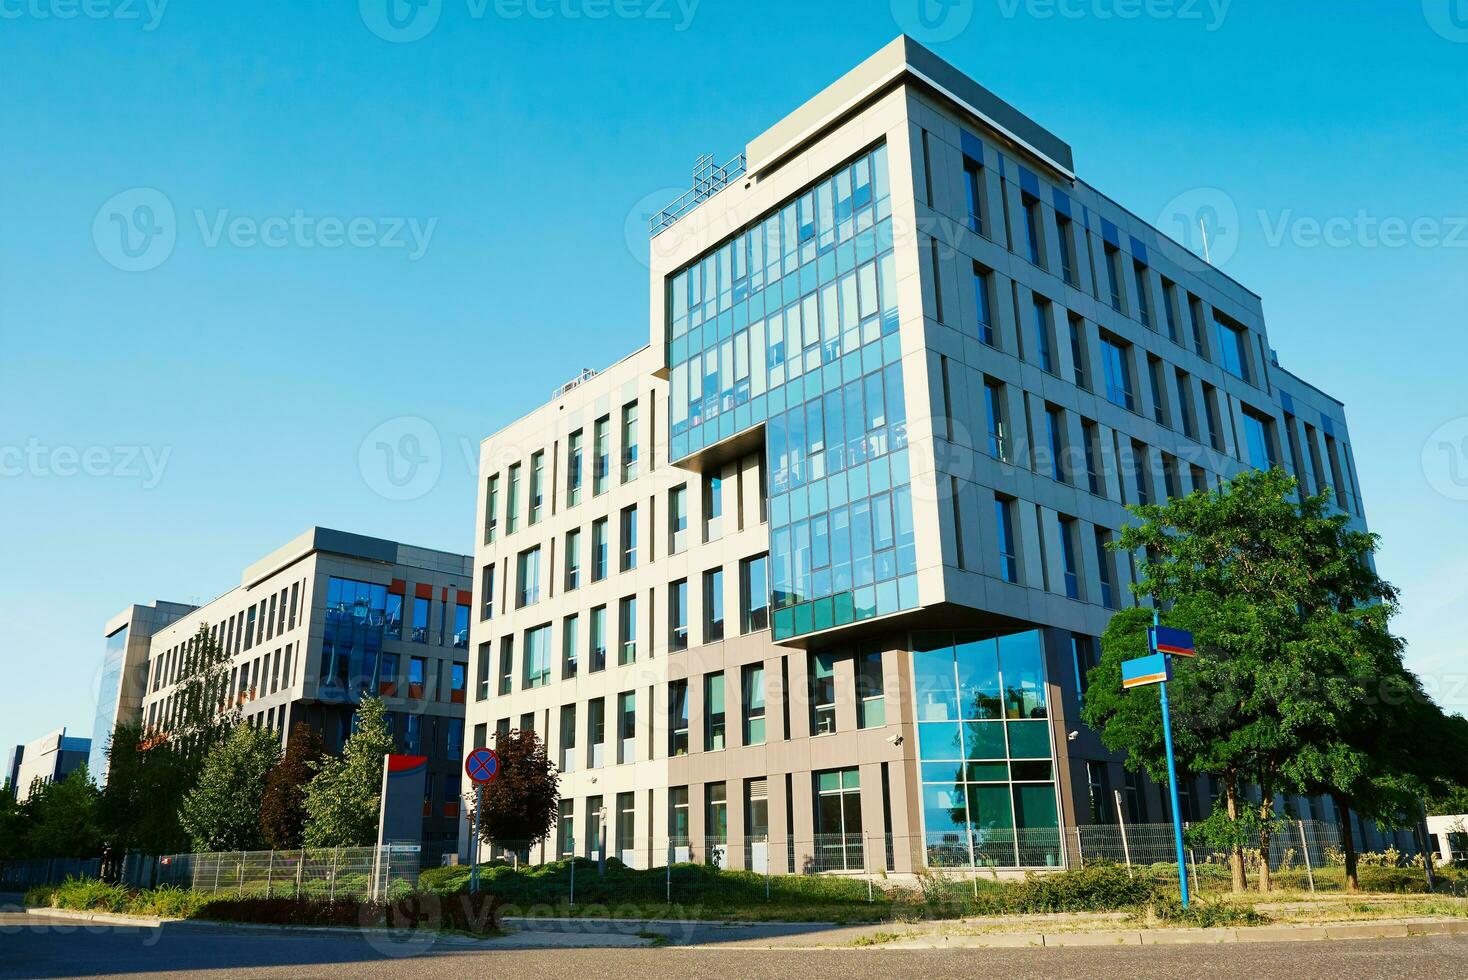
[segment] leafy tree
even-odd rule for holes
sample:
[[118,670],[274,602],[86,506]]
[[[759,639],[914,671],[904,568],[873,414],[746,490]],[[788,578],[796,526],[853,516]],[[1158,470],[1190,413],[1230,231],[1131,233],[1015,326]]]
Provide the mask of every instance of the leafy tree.
[[269,774],[280,758],[279,737],[271,730],[241,724],[207,756],[197,783],[184,798],[180,818],[195,851],[260,850],[265,844],[259,820],[259,808]]
[[315,766],[316,774],[306,786],[304,806],[307,816],[303,837],[307,847],[339,847],[368,846],[376,843],[384,757],[394,750],[393,738],[387,727],[382,701],[369,695],[362,697],[358,711],[356,731],[347,739],[341,757],[327,757]]
[[[1257,831],[1266,850],[1275,818],[1274,791],[1304,786],[1299,760],[1311,746],[1328,755],[1348,738],[1352,724],[1341,703],[1353,700],[1348,686],[1334,681],[1351,675],[1363,649],[1378,668],[1400,663],[1400,643],[1387,629],[1397,592],[1374,573],[1369,559],[1376,546],[1376,536],[1350,529],[1346,515],[1329,513],[1324,495],[1295,502],[1296,481],[1278,469],[1244,472],[1219,489],[1132,510],[1140,520],[1122,531],[1116,548],[1146,554],[1134,593],[1170,606],[1167,622],[1194,630],[1199,657],[1176,665],[1175,732],[1188,749],[1185,769],[1222,775],[1224,816],[1211,822],[1214,837],[1229,838],[1235,890],[1244,888],[1241,840]],[[1141,706],[1123,707],[1121,701],[1156,702],[1156,692],[1119,692],[1119,660],[1138,653],[1142,631],[1120,637],[1115,619],[1104,640],[1099,694],[1089,695],[1085,716],[1110,747],[1138,753],[1141,763],[1154,770],[1156,737],[1142,734],[1134,718]],[[1240,789],[1249,782],[1260,786],[1263,801],[1247,815]],[[1314,786],[1336,780],[1342,768],[1316,764]],[[1267,861],[1260,868],[1261,889],[1270,887]]]
[[306,819],[304,803],[306,786],[311,779],[323,753],[322,741],[317,731],[307,722],[297,722],[290,735],[284,757],[270,770],[261,802],[259,817],[262,834],[269,847],[277,849],[301,847]]
[[219,643],[208,625],[201,623],[193,638],[187,644],[174,694],[175,707],[173,716],[161,725],[159,730],[173,750],[191,765],[196,773],[202,769],[203,760],[226,739],[239,722],[238,704],[228,704],[231,656]]
[[180,823],[179,814],[185,796],[194,781],[192,767],[160,735],[147,733],[137,724],[120,724],[115,728],[108,745],[108,778],[100,803],[100,821],[108,849],[114,856],[134,852],[156,855],[177,853],[189,849],[189,837]]
[[16,798],[15,788],[8,779],[0,790],[0,860],[16,859],[23,856],[24,814]]
[[34,781],[29,795],[21,806],[25,831],[25,849],[31,857],[93,857],[101,854],[103,842],[98,820],[98,804],[99,794],[84,764],[62,780],[51,782]]
[[[546,839],[557,820],[560,797],[558,772],[548,757],[544,745],[533,730],[512,730],[496,734],[494,749],[499,759],[499,769],[495,779],[485,787],[479,837],[486,843],[498,842],[519,847],[532,846]],[[470,822],[474,819],[472,803],[469,810]]]
[[[1468,785],[1460,784],[1455,784],[1430,797],[1426,804],[1427,814],[1434,816],[1440,816],[1468,814]],[[2,809],[4,803],[0,803]]]

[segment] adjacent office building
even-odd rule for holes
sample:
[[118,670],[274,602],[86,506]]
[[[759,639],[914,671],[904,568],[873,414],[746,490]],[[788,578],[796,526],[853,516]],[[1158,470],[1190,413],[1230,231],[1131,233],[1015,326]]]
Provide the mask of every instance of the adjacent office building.
[[[687,857],[773,871],[1063,866],[1075,862],[1064,828],[1116,820],[1116,791],[1131,822],[1169,819],[1159,787],[1127,772],[1078,719],[1085,683],[1108,618],[1133,599],[1138,557],[1109,549],[1131,506],[1215,487],[1247,467],[1281,466],[1365,526],[1343,404],[1278,366],[1257,296],[1079,178],[1068,144],[912,40],[900,37],[753,140],[729,165],[701,168],[693,191],[652,219],[650,343],[600,373],[586,372],[482,445],[472,641],[474,682],[468,717],[475,746],[512,727],[539,731],[563,773],[560,827],[536,858],[607,852],[639,867]],[[1206,815],[1215,786],[1205,777],[1184,792],[1185,816]],[[1291,798],[1293,816],[1331,817]]]
[[14,789],[17,801],[23,802],[29,797],[32,787],[37,780],[47,783],[63,780],[77,769],[87,763],[92,741],[88,738],[68,736],[64,727],[25,745],[18,745],[12,750],[7,775],[8,784]]
[[[468,658],[471,558],[316,526],[245,569],[238,587],[149,631],[139,662],[133,664],[131,638],[108,644],[128,651],[122,674],[142,680],[135,718],[150,728],[165,730],[176,709],[177,686],[185,659],[201,625],[230,654],[229,697],[245,722],[286,735],[303,720],[321,733],[327,750],[337,753],[352,730],[359,697],[369,692],[384,698],[400,751],[429,757],[424,806],[423,861],[428,865],[457,848]],[[149,608],[134,606],[124,617],[134,625]]]
[[138,722],[147,680],[150,643],[153,633],[197,608],[190,604],[156,601],[148,605],[134,604],[108,621],[105,627],[105,650],[98,688],[97,706],[92,730],[89,771],[99,787],[106,784],[109,746],[112,734],[119,722]]

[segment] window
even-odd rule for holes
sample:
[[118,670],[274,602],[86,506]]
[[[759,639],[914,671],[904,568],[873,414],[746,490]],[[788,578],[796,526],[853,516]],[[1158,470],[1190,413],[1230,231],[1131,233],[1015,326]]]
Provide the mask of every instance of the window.
[[610,453],[609,417],[604,416],[594,422],[593,444],[593,496],[598,496],[606,492],[608,484]]
[[1056,211],[1055,220],[1063,278],[1066,283],[1074,287],[1079,285],[1075,272],[1073,226],[1071,219]]
[[688,790],[687,785],[669,788],[669,833],[670,845],[686,848],[689,843],[690,832]]
[[1129,820],[1135,823],[1146,823],[1148,819],[1147,803],[1145,794],[1142,789],[1140,773],[1124,769],[1124,781],[1127,811]]
[[555,854],[562,859],[574,857],[574,799],[561,799],[558,804],[557,834]]
[[964,160],[964,176],[968,214],[968,224],[971,231],[986,236],[984,216],[986,207],[983,185],[983,168],[980,162],[965,155]]
[[[769,830],[767,779],[762,777],[745,779],[745,838],[756,846],[768,841]],[[766,851],[762,863],[757,853],[750,870],[760,871],[768,869],[768,852]]]
[[1245,381],[1250,381],[1249,361],[1250,361],[1247,331],[1242,327],[1226,321],[1222,314],[1215,311],[1214,319],[1215,333],[1221,366],[1228,372]]
[[1167,417],[1164,404],[1162,375],[1163,365],[1159,358],[1149,355],[1147,360],[1152,399],[1152,409],[1154,420],[1160,425],[1168,425]]
[[1221,420],[1217,391],[1214,387],[1205,383],[1203,387],[1204,401],[1204,413],[1206,421],[1209,444],[1214,450],[1222,452],[1224,448],[1220,430]]
[[500,476],[497,474],[488,478],[486,493],[485,516],[485,542],[489,543],[495,540],[498,527],[498,514],[500,487]]
[[1117,608],[1114,590],[1114,574],[1112,562],[1112,556],[1108,547],[1109,537],[1109,532],[1098,527],[1095,531],[1095,546],[1099,577],[1102,595],[1102,605],[1108,608]]
[[746,745],[757,745],[764,744],[766,740],[765,717],[764,667],[762,663],[746,664],[741,669],[742,743]]
[[670,758],[687,755],[689,751],[689,725],[687,680],[676,680],[669,683],[669,743],[668,752]]
[[496,565],[492,562],[483,567],[481,571],[481,621],[493,618],[495,575]]
[[1122,304],[1119,269],[1121,260],[1120,250],[1108,244],[1104,248],[1110,306],[1119,313],[1123,308]]
[[638,439],[638,406],[635,401],[622,407],[621,428],[622,444],[621,474],[620,479],[623,484],[636,478],[639,454]]
[[720,568],[704,572],[703,577],[704,628],[703,637],[704,644],[724,639],[723,590],[723,572]]
[[1064,483],[1070,483],[1065,450],[1065,427],[1063,410],[1052,406],[1047,406],[1045,410],[1048,449],[1051,457],[1050,466],[1050,474],[1054,480]]
[[764,554],[741,561],[740,568],[741,610],[741,634],[747,634],[769,628],[769,617],[770,595],[768,572],[769,555]]
[[592,525],[591,560],[592,564],[591,579],[594,582],[605,579],[608,572],[608,531],[606,518],[601,518],[594,521]]
[[1277,465],[1272,430],[1272,420],[1263,417],[1246,407],[1242,412],[1249,464],[1257,469],[1267,470]]
[[1177,404],[1183,433],[1188,439],[1197,440],[1196,417],[1191,385],[1188,374],[1180,369],[1175,369],[1175,376],[1178,398]]
[[464,704],[466,699],[467,676],[468,664],[463,662],[452,662],[450,669],[450,679],[449,702],[453,704]]
[[1021,203],[1024,213],[1027,253],[1028,261],[1037,266],[1042,266],[1041,255],[1042,251],[1040,241],[1040,205],[1038,199],[1027,193],[1021,192]]
[[830,654],[811,654],[810,659],[810,700],[812,715],[812,735],[834,734],[836,730],[836,715],[834,662]]
[[1129,360],[1128,344],[1104,334],[1101,338],[1101,348],[1107,399],[1118,406],[1135,411],[1135,406]]
[[1074,519],[1063,515],[1057,515],[1059,536],[1061,546],[1065,591],[1066,596],[1071,599],[1080,599],[1080,584],[1076,537],[1076,523]]
[[618,695],[618,753],[617,760],[618,764],[626,764],[636,761],[635,735],[636,736],[635,692],[625,692]]
[[687,579],[681,579],[670,584],[668,605],[669,623],[669,646],[671,651],[682,651],[688,648],[688,602]]
[[467,649],[468,645],[470,606],[466,603],[455,603],[454,647],[460,649]]
[[992,273],[975,262],[973,266],[973,278],[976,300],[980,340],[990,346],[997,346],[996,341],[993,313]]
[[[707,784],[705,788],[705,828],[708,845],[726,844],[728,832],[727,821],[727,807],[726,784],[721,782]],[[715,857],[711,854],[709,859],[711,864],[716,861]]]
[[831,870],[860,870],[864,864],[863,857],[859,770],[852,768],[816,772],[814,776],[816,806],[815,821],[817,860],[819,867]]
[[882,651],[878,649],[867,649],[861,653],[856,663],[857,723],[860,729],[882,727],[886,724]]
[[513,689],[513,636],[506,636],[501,639],[499,668],[498,695],[503,696],[509,695]]
[[562,679],[570,679],[576,677],[578,672],[579,632],[579,614],[573,614],[564,618],[562,633]]
[[506,506],[506,527],[508,533],[513,533],[518,529],[519,516],[518,511],[519,505],[520,473],[521,465],[517,463],[510,466],[508,470],[508,484]]
[[426,659],[422,657],[412,657],[409,661],[408,688],[408,698],[413,699],[422,699],[424,695],[424,690],[426,674]]
[[414,598],[413,611],[412,632],[411,636],[412,642],[426,644],[429,640],[429,626],[430,598],[419,596]]
[[580,503],[583,480],[584,435],[582,430],[579,429],[569,435],[568,444],[567,473],[567,506],[574,506]]
[[996,494],[995,499],[995,514],[997,533],[996,545],[998,549],[1000,577],[1009,582],[1014,583],[1018,581],[1018,568],[1013,523],[1014,500]]
[[574,591],[581,583],[581,557],[580,548],[581,532],[579,528],[570,530],[566,533],[563,559],[565,568],[564,575],[564,591]]
[[1150,299],[1147,266],[1137,260],[1133,260],[1133,266],[1135,287],[1137,292],[1138,318],[1143,325],[1150,328],[1152,324],[1151,319],[1151,304]]
[[725,749],[726,739],[725,689],[723,671],[704,675],[704,751],[715,751]]
[[1106,824],[1115,822],[1111,798],[1108,767],[1106,763],[1087,759],[1085,763],[1088,784],[1091,824]]
[[1006,462],[1010,461],[1009,455],[1003,387],[1001,383],[986,379],[984,385],[987,428],[988,432],[988,451],[993,458]]
[[636,661],[637,612],[637,599],[635,595],[625,597],[619,600],[619,635],[618,666],[624,666]]
[[635,794],[631,792],[617,793],[616,836],[618,857],[626,864],[631,864],[635,859]]
[[1091,390],[1088,372],[1086,368],[1087,360],[1081,335],[1082,321],[1080,317],[1071,314],[1068,318],[1068,325],[1074,373],[1075,384],[1082,389],[1087,391]]
[[1077,690],[1082,699],[1088,687],[1090,671],[1097,665],[1095,646],[1093,638],[1082,634],[1070,633],[1071,639],[1073,666],[1076,678]]
[[932,292],[934,304],[934,317],[940,323],[945,322],[942,283],[942,267],[940,259],[940,244],[936,238],[930,237],[928,241],[929,249],[930,269],[933,287]]
[[687,489],[686,484],[674,488],[669,495],[668,519],[669,523],[668,554],[678,554],[685,550],[687,545],[688,514]]
[[551,638],[551,628],[550,623],[524,631],[524,677],[522,687],[528,689],[544,686],[550,682]]
[[590,658],[589,672],[596,672],[606,669],[606,605],[594,607],[590,612],[590,640],[589,644]]
[[1053,330],[1051,319],[1049,301],[1035,295],[1033,299],[1033,312],[1036,343],[1036,355],[1043,370],[1052,374],[1056,372],[1053,350]]
[[1164,452],[1161,455],[1164,479],[1164,487],[1166,495],[1170,500],[1182,497],[1177,458]]
[[539,601],[540,547],[536,546],[519,553],[517,557],[517,581],[516,608],[521,608]]
[[1168,336],[1174,343],[1180,343],[1176,309],[1177,298],[1175,284],[1163,276],[1162,280],[1162,301]]
[[[587,701],[587,768],[601,768],[604,764],[605,726],[605,699],[599,697]],[[600,808],[592,808],[593,813]]]
[[531,458],[531,465],[529,495],[529,514],[528,523],[532,525],[538,523],[541,519],[543,511],[544,469],[544,450],[533,454]]
[[[476,657],[476,701],[486,700],[489,696],[489,687],[491,668],[492,645],[488,640],[478,645]],[[386,662],[385,658],[383,686],[387,685]],[[393,692],[382,691],[383,695],[396,692],[396,684],[393,683]],[[393,669],[394,681],[396,672],[396,664],[394,661]],[[389,653],[388,657],[396,657]]]
[[1143,444],[1134,440],[1131,443],[1131,456],[1133,473],[1137,502],[1143,505],[1151,504],[1153,497],[1151,483],[1150,450]]
[[707,542],[721,537],[723,506],[722,480],[720,476],[709,474],[704,477],[703,489],[704,507],[704,517],[703,540]]
[[637,505],[632,505],[622,509],[620,513],[620,570],[625,572],[635,568],[637,563]]

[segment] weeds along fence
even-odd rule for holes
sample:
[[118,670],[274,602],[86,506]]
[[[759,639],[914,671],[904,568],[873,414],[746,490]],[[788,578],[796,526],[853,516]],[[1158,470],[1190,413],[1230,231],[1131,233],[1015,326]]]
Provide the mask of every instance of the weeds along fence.
[[387,897],[416,888],[420,869],[420,852],[416,847],[393,846],[178,854],[140,860],[137,867],[125,870],[124,878],[134,884],[150,871],[155,884],[187,888],[205,894],[225,894],[252,897],[285,897],[322,899],[351,898],[366,899]]

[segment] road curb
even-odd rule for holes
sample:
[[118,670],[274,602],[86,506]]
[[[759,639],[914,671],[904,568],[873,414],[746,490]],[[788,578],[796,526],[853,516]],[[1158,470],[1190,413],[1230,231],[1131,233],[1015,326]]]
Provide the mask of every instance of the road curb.
[[1468,934],[1468,920],[1413,919],[1371,923],[1313,924],[1227,928],[1104,930],[1063,933],[1024,932],[977,935],[936,934],[871,945],[870,949],[937,949],[1022,947],[1076,947],[1083,946],[1216,944],[1240,942],[1267,943],[1359,939],[1384,939]]
[[26,907],[25,912],[29,915],[51,917],[98,924],[132,926],[142,928],[160,928],[165,922],[174,923],[182,920],[162,919],[155,917],[127,915],[116,913],[85,911],[44,907]]

